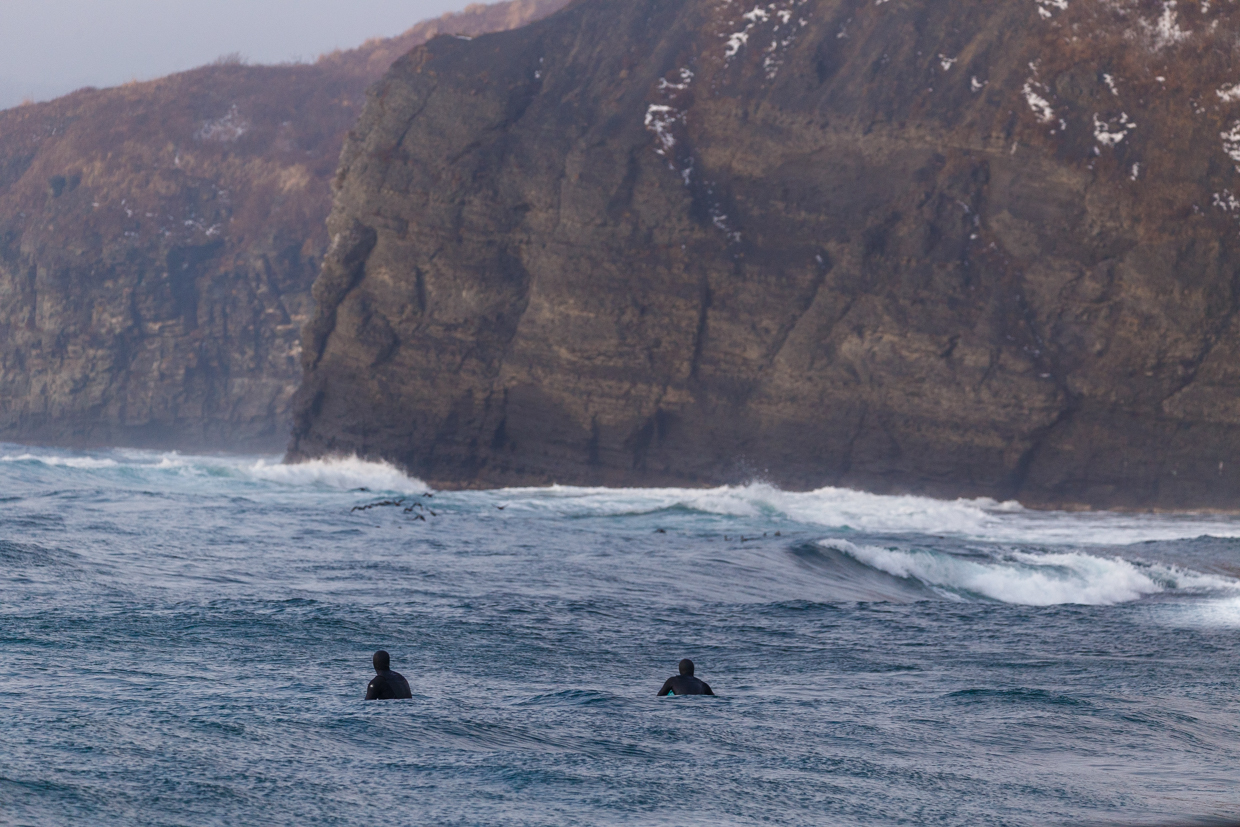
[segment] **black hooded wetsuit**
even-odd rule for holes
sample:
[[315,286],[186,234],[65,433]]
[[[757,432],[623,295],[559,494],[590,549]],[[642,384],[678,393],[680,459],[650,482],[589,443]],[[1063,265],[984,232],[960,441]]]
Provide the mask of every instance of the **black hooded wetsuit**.
[[663,696],[671,694],[678,695],[715,695],[708,684],[696,677],[683,675],[675,675],[667,680],[657,694]]
[[387,699],[410,699],[412,695],[408,682],[401,674],[390,670],[380,671],[369,683],[366,695],[366,700]]

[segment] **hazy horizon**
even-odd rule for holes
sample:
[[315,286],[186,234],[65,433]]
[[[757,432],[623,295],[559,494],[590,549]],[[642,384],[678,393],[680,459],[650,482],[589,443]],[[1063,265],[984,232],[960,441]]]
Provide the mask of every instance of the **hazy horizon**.
[[0,28],[0,109],[12,107],[27,99],[45,101],[85,86],[108,87],[134,80],[148,80],[203,65],[223,55],[238,53],[252,63],[275,63],[300,60],[309,61],[335,49],[356,47],[370,37],[395,36],[422,20],[465,8],[469,0],[258,0],[217,0],[213,4],[144,0],[22,0],[5,9],[4,26]]

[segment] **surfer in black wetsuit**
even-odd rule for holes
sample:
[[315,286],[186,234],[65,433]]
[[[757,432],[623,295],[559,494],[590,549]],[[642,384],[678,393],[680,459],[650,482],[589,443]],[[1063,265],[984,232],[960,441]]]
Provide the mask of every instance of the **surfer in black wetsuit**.
[[679,674],[669,678],[658,692],[658,696],[675,695],[715,695],[708,684],[694,676],[694,663],[688,659],[684,659],[679,662]]
[[372,662],[377,675],[368,684],[365,700],[408,699],[412,697],[409,685],[405,678],[400,674],[390,669],[390,657],[387,651],[379,650],[373,656]]

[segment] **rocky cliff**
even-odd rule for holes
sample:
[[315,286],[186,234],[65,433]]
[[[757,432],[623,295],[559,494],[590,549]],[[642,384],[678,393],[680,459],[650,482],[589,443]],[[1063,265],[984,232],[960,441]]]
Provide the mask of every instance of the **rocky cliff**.
[[345,452],[392,459],[437,484],[699,484],[759,477],[799,489],[839,483],[875,490],[1014,497],[1033,504],[1234,508],[1240,505],[1240,376],[1237,274],[1240,209],[1240,7],[1230,2],[1151,0],[700,0],[584,0],[522,30],[472,40],[437,39],[398,61],[370,95],[343,152],[329,225],[332,243],[314,290],[318,308],[306,331],[291,457]]
[[300,378],[300,329],[311,314],[310,288],[329,242],[323,227],[343,136],[360,112],[364,92],[398,56],[442,31],[473,34],[520,25],[563,5],[564,0],[517,0],[423,23],[396,39],[371,41],[360,49],[328,55],[311,65],[249,66],[225,62],[165,79],[104,90],[83,90],[52,102],[0,112],[0,441],[280,450],[287,442],[291,400]]

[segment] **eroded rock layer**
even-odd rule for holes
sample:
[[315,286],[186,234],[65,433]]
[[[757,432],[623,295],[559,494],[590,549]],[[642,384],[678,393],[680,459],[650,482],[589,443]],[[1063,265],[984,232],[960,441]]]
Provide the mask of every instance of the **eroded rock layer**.
[[163,79],[105,90],[83,90],[52,102],[0,111],[0,441],[280,450],[287,444],[292,396],[300,379],[300,331],[313,310],[309,291],[329,241],[323,225],[330,207],[330,186],[344,134],[358,117],[365,89],[402,53],[442,31],[472,34],[520,25],[563,5],[563,0],[517,0],[423,23],[398,38],[372,41],[360,49],[328,55],[311,65],[255,67],[226,62]]
[[1037,504],[1235,508],[1240,502],[1240,327],[1237,323],[1237,242],[1240,231],[1240,7],[1233,3],[1145,0],[871,0],[582,0],[542,23],[469,42],[441,37],[400,60],[374,89],[342,155],[329,229],[333,242],[314,290],[318,308],[304,335],[305,379],[297,405],[292,458],[343,452],[392,459],[439,485],[542,483],[703,484],[759,477],[799,489],[839,483],[877,490],[1019,498]]

